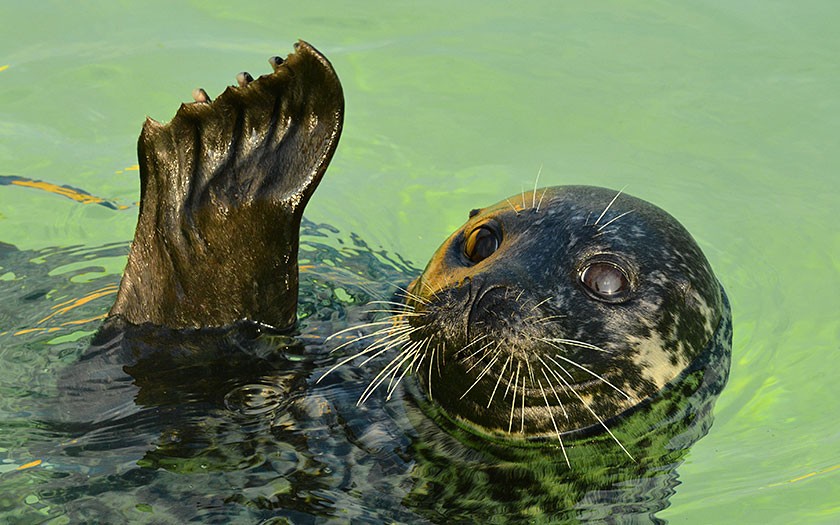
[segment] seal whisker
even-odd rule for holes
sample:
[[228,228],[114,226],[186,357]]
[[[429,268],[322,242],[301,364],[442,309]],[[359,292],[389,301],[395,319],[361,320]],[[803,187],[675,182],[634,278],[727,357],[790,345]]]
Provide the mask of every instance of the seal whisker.
[[602,225],[600,225],[597,229],[598,232],[600,232],[605,228],[619,219],[629,214],[634,212],[635,210],[631,209],[618,215]]
[[[325,339],[324,342],[327,342],[333,339],[337,336],[352,331],[370,327],[374,326],[389,325],[394,326],[394,321],[399,319],[390,319],[386,320],[378,321],[356,325],[339,331],[332,334]],[[361,337],[362,338],[368,337],[372,334],[368,334]]]
[[[571,468],[570,462],[558,428],[555,418],[544,389],[542,385],[541,381],[537,380],[538,384],[543,397],[545,401],[546,409],[548,410],[551,420],[553,426],[562,451],[566,462],[568,467]],[[540,370],[545,374],[544,370]]]
[[396,356],[376,375],[363,392],[361,398],[356,402],[357,406],[363,404],[384,381],[391,375],[395,376],[403,364],[417,354],[422,341],[417,341],[407,346]]
[[[439,299],[438,295],[438,291],[434,288],[427,282],[424,280],[422,280],[421,283],[428,291],[430,294],[430,300],[435,300]],[[438,289],[443,289],[442,285],[441,287],[438,287]]]
[[599,217],[595,221],[592,226],[598,225],[600,221],[605,215],[618,198],[622,193],[624,188],[623,188],[617,192],[617,193],[607,205]]
[[[625,392],[621,389],[614,385],[602,376],[581,365],[574,361],[559,355],[553,356],[560,359],[586,372],[609,386],[619,393],[626,397],[629,401],[637,401],[636,399]],[[545,356],[560,367],[561,365],[554,360],[551,356]]]
[[535,213],[538,213],[542,202],[545,195],[548,190],[548,188],[544,188],[538,203],[537,204],[536,208]]
[[548,297],[538,303],[535,304],[531,309],[532,312],[553,298],[550,296]]
[[537,322],[541,323],[545,323],[558,319],[568,318],[568,315],[551,315],[553,316],[548,316],[540,318],[539,318]]
[[420,313],[414,312],[393,310],[383,309],[373,309],[369,310],[366,310],[366,313],[379,313],[390,314],[386,316],[379,319],[382,320],[386,320],[397,321],[404,317],[422,317],[426,315],[425,313]]
[[563,349],[552,343],[556,343],[561,345],[565,344],[591,350],[609,354],[615,353],[592,344],[576,340],[561,338],[539,338],[538,340],[548,343],[556,348]]
[[569,415],[564,406],[558,395],[553,383],[545,372],[545,368],[551,368],[538,356],[544,368],[541,368],[541,372],[546,380],[548,385],[551,389],[555,397],[557,402],[561,409],[568,422],[570,420]]
[[397,287],[398,291],[397,294],[407,299],[411,299],[421,304],[428,305],[430,301],[402,287]]
[[[405,374],[409,372],[416,362],[421,353],[420,349],[423,341],[418,341],[413,350],[409,351],[406,360],[411,356],[411,360],[406,367],[399,364],[393,368],[393,373],[389,382],[386,392],[389,396],[385,400],[390,399],[390,396],[394,389]],[[396,372],[401,369],[402,371],[398,380],[396,377]]]
[[372,301],[368,301],[367,305],[376,304],[390,305],[407,310],[415,311],[415,307],[406,303],[396,302],[398,301],[377,300]]
[[[417,327],[413,331],[409,324],[403,323],[396,326],[392,322],[388,322],[389,327],[380,329],[374,332],[368,334],[364,334],[351,339],[330,350],[330,354],[336,352],[347,346],[355,343],[361,340],[379,336],[384,334],[386,339],[414,331],[415,331],[421,327]],[[375,344],[383,340],[380,339],[373,342]]]
[[[510,413],[509,425],[508,429],[508,433],[511,433],[512,429],[513,418],[515,410],[516,396],[516,385],[518,384],[520,368],[521,368],[521,362],[517,359],[516,376],[514,382],[514,387],[512,390],[512,399]],[[510,386],[510,382],[508,385]],[[523,394],[524,397],[524,391]]]
[[[525,415],[525,401],[526,395],[525,397],[526,385],[526,377],[527,376],[523,375],[522,380],[522,388],[523,390],[521,398],[521,422],[520,433],[524,435]],[[526,365],[528,362],[526,359]]]
[[[347,357],[337,363],[330,368],[320,377],[316,380],[316,384],[318,383],[328,375],[348,363],[364,355],[368,352],[374,350],[374,345],[372,345],[362,351]],[[385,348],[369,357],[359,365],[361,367],[368,363],[371,359],[375,358],[394,347],[409,340],[406,335],[405,340],[396,340],[389,344]]]
[[489,371],[496,362],[497,362],[499,354],[501,353],[501,343],[498,343],[493,358],[477,377],[473,383],[462,395],[459,399],[462,399],[471,391],[473,387],[477,385],[481,380]]
[[530,360],[526,359],[525,361],[528,372],[532,385],[533,387],[534,380],[534,376],[533,369],[531,366]]
[[[401,364],[406,360],[415,355],[417,349],[423,341],[418,341],[411,343],[399,351],[377,374],[371,381],[363,393],[363,398],[365,398],[365,394],[369,393],[368,390],[377,388],[388,376],[393,371],[399,370]],[[377,382],[381,377],[381,381]]]
[[[429,360],[428,381],[428,394],[430,399],[432,399],[432,370],[436,355],[438,346],[432,347],[432,352]],[[440,375],[439,367],[438,369],[438,375]]]
[[511,207],[514,212],[518,217],[519,213],[519,212],[509,198],[505,200],[507,201],[507,202]]
[[[408,341],[410,334],[420,329],[420,327],[410,329],[402,329],[381,339],[375,341],[363,350],[347,357],[341,360],[336,364],[327,370],[316,382],[316,383],[340,367],[368,353],[378,349],[384,346],[382,350],[370,356],[358,366],[362,367],[370,361],[385,352],[398,345]],[[345,346],[362,338],[341,345]]]
[[543,165],[541,164],[538,170],[537,176],[536,176],[534,185],[534,189],[532,195],[532,209],[533,207],[536,211],[536,196],[539,179],[543,168]]
[[[389,383],[388,392],[386,399],[386,401],[390,400],[394,392],[401,381],[410,370],[415,366],[415,362],[417,362],[415,372],[419,369],[426,356],[426,351],[432,339],[426,339],[425,343],[425,347],[418,347],[416,354],[409,365],[404,368],[402,373],[398,379],[393,384]],[[417,357],[421,357],[418,362]]]
[[[410,334],[404,334],[396,338],[391,339],[387,338],[378,341],[370,347],[365,349],[365,353],[369,352],[375,349],[378,350],[375,354],[369,356],[357,366],[362,367],[366,365],[371,361],[386,352],[402,344],[410,341]],[[359,357],[364,354],[360,352],[354,357]]]
[[[583,405],[595,418],[599,423],[631,460],[636,461],[619,440],[604,422],[602,418],[597,414],[583,398],[566,380],[552,369],[549,370],[559,378],[574,395],[578,398]],[[568,374],[568,373],[558,362],[558,366]]]
[[[493,346],[493,341],[491,341],[471,354],[464,358],[459,360],[465,363],[470,360],[481,352],[487,349],[487,347]],[[480,358],[467,369],[467,373],[478,365],[482,361],[487,357],[487,354],[483,354]],[[456,355],[464,351],[465,347],[455,353]]]
[[508,364],[512,358],[512,354],[509,354],[502,367],[501,371],[500,371],[486,408],[489,408],[492,403],[494,397],[504,373],[506,369]]
[[[486,334],[475,339],[466,345],[461,348],[456,354],[457,355],[476,343],[488,337],[488,335]],[[471,356],[476,354],[472,354],[472,355],[467,357],[468,360]]]
[[425,342],[425,346],[422,351],[423,355],[419,361],[418,361],[414,367],[414,373],[418,373],[427,354],[428,348],[432,341],[432,338],[428,337],[421,340]]

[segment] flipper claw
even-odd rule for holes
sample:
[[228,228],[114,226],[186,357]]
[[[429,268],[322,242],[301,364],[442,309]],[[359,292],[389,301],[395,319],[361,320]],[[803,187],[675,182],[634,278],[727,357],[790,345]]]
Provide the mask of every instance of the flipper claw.
[[237,74],[236,79],[239,87],[244,87],[250,83],[254,80],[250,73],[244,71]]
[[203,88],[197,88],[192,91],[192,96],[195,102],[200,103],[211,103],[212,101],[209,96]]

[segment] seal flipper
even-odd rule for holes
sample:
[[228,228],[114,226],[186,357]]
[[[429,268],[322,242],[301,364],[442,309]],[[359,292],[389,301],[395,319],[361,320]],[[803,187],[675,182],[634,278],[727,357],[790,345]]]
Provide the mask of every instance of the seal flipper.
[[141,187],[141,203],[137,227],[118,294],[110,313],[134,324],[151,323],[172,328],[223,326],[245,318],[280,329],[292,328],[296,319],[298,284],[297,260],[299,227],[305,205],[319,183],[336,148],[342,128],[344,104],[341,84],[327,59],[307,43],[299,41],[294,52],[271,73],[239,87],[230,87],[214,101],[184,104],[167,125],[148,118],[138,141]]

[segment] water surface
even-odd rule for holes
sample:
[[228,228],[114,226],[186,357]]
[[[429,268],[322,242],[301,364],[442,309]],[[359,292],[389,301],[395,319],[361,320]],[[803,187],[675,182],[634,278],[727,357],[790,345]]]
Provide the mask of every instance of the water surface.
[[[29,418],[25,408],[56,393],[56,371],[72,363],[88,343],[98,321],[80,322],[107,312],[109,287],[117,283],[136,218],[138,192],[135,143],[144,116],[166,120],[198,84],[216,94],[241,71],[267,72],[267,56],[287,53],[294,39],[305,38],[330,57],[344,84],[347,102],[346,129],[331,168],[307,210],[309,219],[337,227],[341,239],[357,233],[370,247],[401,255],[418,267],[470,210],[531,187],[539,171],[541,185],[586,183],[624,189],[673,213],[697,238],[731,298],[735,333],[730,383],[716,404],[715,424],[678,469],[680,483],[661,517],[675,523],[832,523],[838,520],[836,494],[840,493],[840,398],[833,373],[840,367],[840,230],[835,226],[840,115],[837,22],[840,10],[833,2],[661,2],[642,7],[624,2],[576,3],[536,2],[515,9],[478,2],[410,4],[287,4],[261,2],[240,7],[209,1],[192,3],[147,2],[140,6],[110,2],[16,4],[6,8],[0,50],[0,174],[81,188],[114,204],[83,203],[36,188],[0,185],[0,240],[27,254],[0,270],[4,293],[0,330],[0,509],[11,516],[60,515],[46,508],[49,496],[26,488],[49,472],[44,465],[14,470],[40,458],[38,444],[62,445]],[[99,290],[102,296],[43,321],[69,302]],[[146,511],[126,492],[127,516]]]

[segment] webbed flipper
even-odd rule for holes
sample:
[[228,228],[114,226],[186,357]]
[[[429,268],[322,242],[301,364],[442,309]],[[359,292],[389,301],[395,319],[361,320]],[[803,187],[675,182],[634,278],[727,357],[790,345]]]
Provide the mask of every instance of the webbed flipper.
[[246,319],[286,330],[295,324],[298,287],[298,234],[304,207],[320,181],[337,146],[342,127],[344,103],[341,85],[328,59],[302,40],[287,60],[272,59],[273,72],[250,82],[250,75],[240,73],[239,86],[230,87],[213,102],[197,97],[197,103],[184,104],[167,125],[147,119],[138,142],[141,188],[141,203],[137,227],[118,295],[110,313],[134,324],[150,323],[173,328],[220,326]]

